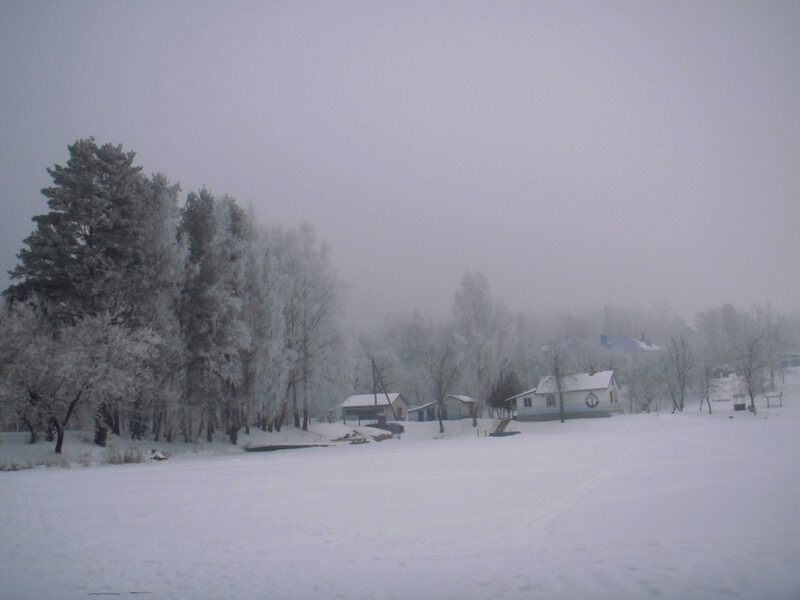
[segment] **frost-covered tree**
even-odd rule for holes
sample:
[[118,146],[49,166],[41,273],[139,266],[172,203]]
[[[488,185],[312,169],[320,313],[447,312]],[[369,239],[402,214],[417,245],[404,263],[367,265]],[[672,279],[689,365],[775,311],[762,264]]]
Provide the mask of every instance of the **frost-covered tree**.
[[84,317],[72,324],[56,328],[28,303],[17,303],[4,313],[0,323],[0,333],[5,341],[0,371],[3,386],[0,390],[0,401],[14,405],[17,412],[29,428],[33,441],[38,431],[48,431],[56,440],[55,453],[62,453],[65,429],[81,407],[91,414],[106,397],[135,394],[142,381],[147,379],[147,363],[156,353],[160,338],[153,331],[142,328],[131,330],[120,325],[107,313]]
[[[184,434],[187,440],[192,438],[192,415],[199,411],[200,419],[197,436],[203,428],[210,443],[221,418],[233,442],[242,422],[239,392],[244,378],[242,360],[251,343],[251,335],[243,316],[242,295],[245,283],[245,259],[247,246],[252,234],[250,222],[245,212],[230,198],[215,199],[211,193],[204,189],[197,193],[190,193],[182,210],[180,231],[189,248],[188,270],[180,311],[187,356]],[[220,399],[225,401],[219,406]]]
[[252,241],[247,250],[245,259],[244,278],[243,318],[251,334],[251,343],[242,355],[243,378],[242,393],[244,397],[245,429],[248,434],[251,421],[257,421],[262,429],[266,430],[274,408],[273,400],[281,387],[282,359],[280,350],[282,346],[282,324],[280,288],[278,284],[275,254],[268,233],[261,228],[256,227]]
[[338,324],[341,307],[342,284],[330,265],[327,246],[318,242],[312,226],[306,225],[299,229],[283,232],[279,266],[286,289],[284,297],[284,351],[289,371],[285,400],[278,421],[279,427],[287,416],[290,402],[295,427],[307,429],[310,409],[310,394],[317,378],[321,376],[321,367],[334,357],[343,340]]
[[542,348],[544,369],[548,376],[553,383],[553,388],[555,389],[559,407],[559,416],[561,423],[565,423],[564,395],[565,378],[570,374],[574,360],[567,349],[563,344],[556,342]]
[[[476,398],[481,406],[486,402],[493,386],[498,378],[508,339],[509,318],[506,311],[499,302],[495,302],[492,298],[488,281],[484,275],[477,271],[466,270],[454,298],[453,311],[453,325],[459,366],[464,389]],[[477,425],[475,419],[472,424]]]
[[659,411],[659,400],[664,390],[664,373],[660,363],[662,359],[655,353],[640,353],[632,356],[626,370],[625,379],[626,384],[624,389],[630,403],[629,408],[630,412],[642,411],[649,412],[654,409]]
[[778,350],[781,346],[781,319],[768,304],[767,306],[757,306],[749,313],[739,313],[735,322],[729,329],[729,343],[731,360],[743,382],[744,391],[750,399],[750,410],[755,412],[755,397],[767,390],[767,373],[778,359]]
[[[427,382],[428,368],[426,354],[431,345],[436,326],[433,322],[422,317],[418,311],[406,317],[399,317],[389,320],[372,345],[377,348],[383,346],[389,356],[382,359],[385,360],[391,359],[391,378],[394,390],[400,392],[414,404],[419,405],[428,402],[431,397],[430,387]],[[371,356],[376,356],[376,351],[372,350]]]
[[443,421],[446,397],[453,392],[458,379],[458,367],[456,358],[455,341],[452,331],[447,326],[440,326],[434,333],[426,353],[426,359],[428,374],[428,380],[433,398],[436,402],[440,434],[445,432]]
[[691,386],[697,365],[694,352],[690,344],[684,335],[672,337],[663,357],[662,362],[666,386],[673,404],[672,412],[684,410],[687,393],[691,388]]
[[[168,333],[171,325],[174,331],[176,299],[183,277],[183,253],[176,237],[177,200],[178,186],[170,184],[164,175],[144,176],[140,167],[133,165],[135,154],[110,144],[99,145],[91,137],[68,146],[70,158],[65,166],[57,165],[48,170],[54,185],[41,191],[48,201],[49,212],[33,218],[38,227],[24,242],[25,246],[18,255],[20,262],[10,275],[21,281],[5,290],[5,296],[11,302],[24,302],[36,296],[36,310],[55,327],[67,326],[91,316],[109,313],[114,315],[115,323],[129,329],[148,328]],[[153,394],[142,390],[135,396],[111,396],[101,399],[97,410],[95,440],[103,445],[109,428],[120,434],[120,410],[129,411],[133,436],[140,437],[149,418]],[[160,382],[168,385],[173,371],[161,370]],[[168,365],[172,362],[163,357],[154,364]],[[163,349],[175,346],[164,343]]]

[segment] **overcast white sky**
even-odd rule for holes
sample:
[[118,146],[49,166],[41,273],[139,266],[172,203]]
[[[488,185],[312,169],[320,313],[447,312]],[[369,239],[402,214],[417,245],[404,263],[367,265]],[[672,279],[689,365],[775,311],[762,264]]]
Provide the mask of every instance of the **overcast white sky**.
[[479,268],[511,308],[525,310],[588,309],[607,305],[669,306],[683,316],[729,301],[744,307],[768,300],[779,310],[800,310],[800,2],[393,2],[38,2],[0,1],[0,287],[4,288],[32,216],[47,210],[39,190],[50,182],[44,168],[67,160],[66,146],[81,136],[125,145],[147,172],[163,171],[186,192],[203,186],[254,206],[264,222],[296,225],[308,220],[331,246],[332,261],[350,287],[346,306],[351,322],[367,327],[392,313],[414,310],[438,317],[447,314],[464,268]]

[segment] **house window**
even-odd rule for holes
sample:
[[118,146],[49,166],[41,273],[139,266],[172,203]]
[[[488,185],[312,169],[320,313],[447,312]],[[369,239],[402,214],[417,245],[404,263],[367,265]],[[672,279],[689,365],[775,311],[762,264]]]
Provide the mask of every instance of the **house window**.
[[609,390],[609,399],[611,404],[615,403],[616,401],[615,395],[613,390]]
[[524,407],[532,407],[532,400],[530,397],[526,397],[523,401]]
[[554,407],[556,406],[555,395],[547,395],[546,398],[546,403],[547,407]]

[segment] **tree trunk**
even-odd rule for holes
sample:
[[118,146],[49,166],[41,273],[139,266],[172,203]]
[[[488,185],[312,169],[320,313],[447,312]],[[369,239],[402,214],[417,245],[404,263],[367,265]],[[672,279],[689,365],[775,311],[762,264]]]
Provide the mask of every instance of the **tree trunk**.
[[140,440],[144,437],[145,429],[144,419],[141,410],[135,409],[131,419],[130,420],[130,431],[132,440]]
[[198,427],[196,436],[193,439],[194,444],[201,438],[203,430],[205,427],[205,413],[201,411],[200,417],[200,421]]
[[438,407],[437,414],[438,412],[439,432],[442,435],[445,431],[443,423],[443,406],[441,403]]
[[282,405],[281,411],[275,420],[274,427],[275,431],[280,432],[283,425],[287,417],[288,411],[288,399],[286,399]]
[[37,435],[36,430],[32,423],[27,419],[21,418],[22,423],[28,428],[30,433],[29,443],[34,445],[37,440]]
[[302,430],[307,432],[308,428],[308,413],[309,415],[308,407],[308,403],[307,382],[304,378],[303,385],[303,399],[302,422]]
[[159,409],[156,413],[153,418],[153,431],[154,441],[157,442],[159,441],[164,415],[163,410]]
[[300,415],[298,406],[297,401],[297,395],[296,386],[292,383],[292,406],[294,422],[294,427],[299,429],[301,425],[300,420]]
[[99,416],[95,416],[95,428],[94,443],[101,447],[106,447],[107,440],[108,434],[108,429],[105,424]]
[[95,412],[94,425],[95,430],[94,443],[99,446],[105,447],[107,440],[109,427],[113,427],[113,418],[110,408],[104,400],[98,407]]
[[191,411],[190,407],[184,406],[183,413],[182,425],[185,443],[190,443],[192,439],[193,425],[191,417]]
[[64,440],[64,428],[62,424],[58,421],[54,419],[53,425],[55,426],[56,432],[56,441],[55,454],[61,454]]

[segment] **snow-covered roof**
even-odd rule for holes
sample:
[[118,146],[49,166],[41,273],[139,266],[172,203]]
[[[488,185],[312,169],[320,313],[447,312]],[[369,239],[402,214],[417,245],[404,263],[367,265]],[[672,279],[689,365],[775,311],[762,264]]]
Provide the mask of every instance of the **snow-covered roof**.
[[512,401],[519,398],[530,395],[535,394],[537,390],[536,388],[532,388],[532,389],[522,392],[516,395],[506,399],[506,400],[503,401],[506,402]]
[[[465,404],[474,404],[477,402],[472,398],[465,395],[446,395],[445,400],[451,398],[457,400]],[[437,402],[433,401],[425,404],[413,407],[408,410],[408,412],[415,412],[429,408],[435,406]]]
[[600,341],[606,348],[624,352],[633,353],[642,351],[647,352],[659,352],[664,350],[663,346],[656,345],[645,339],[640,339],[624,336],[616,336],[608,338],[605,342]]
[[463,403],[474,404],[476,401],[472,398],[468,396],[464,395],[448,395],[447,398],[453,398],[458,400],[462,402]]
[[[341,408],[350,408],[375,406],[375,394],[360,394],[358,395],[351,395],[341,404]],[[380,392],[377,396],[377,406],[388,406],[390,402],[393,404],[401,395],[398,393],[389,393],[388,395],[389,401],[387,401],[387,395]]]
[[645,341],[639,340],[635,340],[638,345],[639,349],[645,351],[661,351],[665,349],[658,345]]
[[[586,390],[607,389],[610,384],[614,374],[613,370],[595,372],[594,374],[582,373],[565,376],[562,380],[562,392],[582,391]],[[552,394],[557,392],[556,382],[554,376],[544,376],[540,381],[536,389],[536,394]]]

